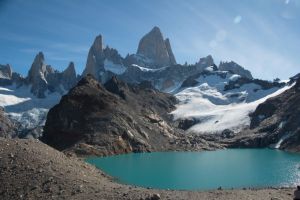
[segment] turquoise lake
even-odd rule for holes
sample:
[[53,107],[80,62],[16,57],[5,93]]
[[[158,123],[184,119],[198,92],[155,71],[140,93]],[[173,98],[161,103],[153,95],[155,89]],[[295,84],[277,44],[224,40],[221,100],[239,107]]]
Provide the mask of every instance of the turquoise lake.
[[116,178],[118,182],[139,186],[163,189],[204,190],[215,189],[219,187],[226,188],[260,187],[275,186],[294,186],[300,183],[300,154],[290,153],[277,150],[265,149],[230,149],[224,150],[197,152],[167,152],[145,153],[139,153],[97,158],[90,158],[85,161],[94,165],[108,174]]

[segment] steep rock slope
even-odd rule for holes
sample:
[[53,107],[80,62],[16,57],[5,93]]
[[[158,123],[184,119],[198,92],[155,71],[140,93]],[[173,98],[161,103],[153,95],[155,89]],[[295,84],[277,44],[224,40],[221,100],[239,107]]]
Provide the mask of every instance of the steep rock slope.
[[141,88],[144,86],[132,86],[120,81],[114,77],[103,86],[98,83],[93,77],[88,75],[79,82],[67,95],[63,96],[59,104],[50,109],[45,126],[42,141],[60,150],[73,149],[76,153],[99,154],[113,154],[136,151],[148,151],[162,149],[164,145],[167,145],[170,139],[176,137],[173,129],[169,123],[169,117],[167,113],[174,109],[176,99],[172,96],[150,88]]
[[269,99],[263,103],[259,105],[255,111],[251,116],[251,131],[258,135],[262,136],[262,143],[267,145],[271,145],[271,147],[291,150],[300,151],[300,89],[300,79],[298,79],[294,86],[288,90],[283,93],[279,95]]
[[7,117],[4,112],[4,110],[1,106],[0,109],[0,137],[10,138],[15,136],[16,134],[16,128],[12,122]]

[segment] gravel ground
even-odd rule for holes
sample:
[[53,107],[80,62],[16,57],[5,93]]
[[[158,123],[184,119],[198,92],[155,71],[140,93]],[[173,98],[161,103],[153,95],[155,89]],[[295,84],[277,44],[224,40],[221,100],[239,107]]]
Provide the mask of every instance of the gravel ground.
[[293,188],[256,189],[234,190],[217,190],[200,192],[194,191],[155,190],[120,184],[115,182],[109,177],[99,170],[94,167],[71,155],[66,155],[36,140],[6,139],[0,137],[0,200],[6,200],[29,199],[98,199],[154,199],[187,199],[192,200],[196,199],[235,200],[247,199],[258,200],[284,200],[293,199]]

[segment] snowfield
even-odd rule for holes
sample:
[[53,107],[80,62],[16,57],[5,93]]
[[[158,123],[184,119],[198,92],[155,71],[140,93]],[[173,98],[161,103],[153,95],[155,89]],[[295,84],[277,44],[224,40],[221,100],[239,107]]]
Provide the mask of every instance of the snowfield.
[[57,93],[46,94],[46,98],[42,99],[36,98],[30,91],[30,86],[24,86],[17,88],[14,86],[10,86],[5,88],[0,86],[0,106],[4,108],[9,118],[20,123],[22,129],[30,129],[34,128],[38,126],[44,125],[48,111],[52,107],[60,101],[61,95]]
[[197,119],[198,123],[190,128],[187,132],[202,133],[214,133],[221,132],[226,129],[229,129],[235,132],[238,132],[250,125],[250,121],[249,114],[255,110],[257,106],[270,97],[278,95],[293,86],[288,86],[281,88],[273,88],[266,90],[261,89],[261,86],[252,83],[243,85],[240,88],[227,91],[224,91],[224,87],[228,80],[236,79],[238,77],[229,73],[225,79],[217,75],[201,76],[196,80],[200,83],[197,86],[184,89],[176,94],[175,95],[179,100],[180,102],[172,113],[175,119],[175,120],[192,118]]

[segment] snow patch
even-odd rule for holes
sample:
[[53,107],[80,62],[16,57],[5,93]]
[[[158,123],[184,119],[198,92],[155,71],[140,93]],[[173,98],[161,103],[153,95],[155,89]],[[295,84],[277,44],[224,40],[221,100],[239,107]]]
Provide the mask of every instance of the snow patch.
[[131,66],[139,68],[141,71],[147,72],[151,72],[160,71],[166,69],[166,67],[155,69],[150,68],[146,67],[142,67],[136,64],[132,64]]
[[124,73],[126,71],[126,67],[125,67],[122,65],[113,63],[112,61],[105,59],[104,64],[104,66],[105,70],[110,71],[114,73],[119,75]]
[[276,88],[272,88],[267,90],[262,90],[260,86],[253,83],[243,85],[239,88],[228,91],[223,90],[225,85],[232,76],[227,76],[225,79],[217,75],[210,75],[208,76],[201,76],[196,80],[200,83],[194,87],[187,88],[177,93],[176,96],[180,102],[177,106],[176,110],[172,112],[175,120],[189,118],[195,118],[199,120],[199,123],[191,127],[188,131],[199,133],[211,133],[220,132],[226,129],[229,129],[238,132],[244,128],[248,127],[250,124],[249,114],[255,110],[258,105],[264,102],[268,98],[278,95],[293,86],[287,86],[280,89]]
[[52,107],[60,101],[61,95],[58,93],[48,93],[45,98],[38,98],[30,92],[30,86],[24,86],[17,88],[13,85],[6,88],[0,87],[0,106],[4,108],[6,113],[9,118],[20,123],[22,129],[29,129],[34,128],[41,125],[44,125],[48,111]]

